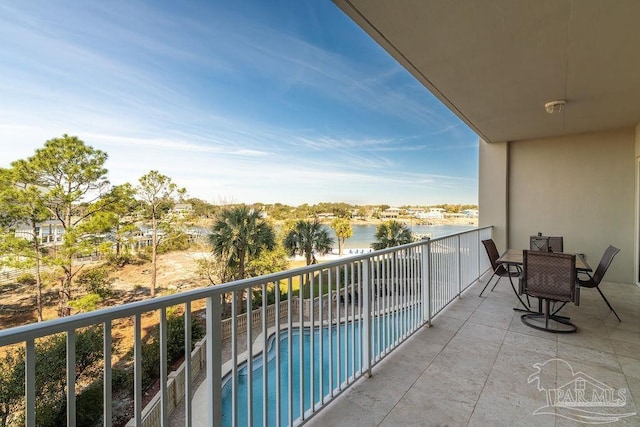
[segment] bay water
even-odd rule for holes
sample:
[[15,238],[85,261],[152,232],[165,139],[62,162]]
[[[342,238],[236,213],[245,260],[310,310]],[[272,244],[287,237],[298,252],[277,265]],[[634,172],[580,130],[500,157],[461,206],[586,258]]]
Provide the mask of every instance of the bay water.
[[[353,230],[353,236],[345,241],[345,249],[363,249],[370,248],[372,243],[376,241],[375,236],[377,225],[371,224],[352,224]],[[474,225],[445,225],[415,225],[409,227],[414,235],[422,235],[435,238],[476,228],[478,227]],[[331,236],[335,241],[335,247],[337,250],[337,239],[333,230],[327,226]]]

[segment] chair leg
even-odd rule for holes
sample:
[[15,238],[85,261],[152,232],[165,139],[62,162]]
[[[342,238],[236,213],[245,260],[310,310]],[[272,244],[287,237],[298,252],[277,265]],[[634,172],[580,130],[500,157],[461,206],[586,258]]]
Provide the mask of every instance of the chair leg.
[[545,316],[544,314],[545,322],[545,329],[549,329],[550,309],[550,300],[546,299],[548,300],[545,300]]
[[[489,285],[494,276],[495,276],[495,271],[487,282],[479,295],[481,298],[483,293]],[[499,280],[499,277],[497,282],[496,280],[496,285]],[[495,285],[494,286],[495,288]]]
[[[563,302],[558,309],[557,308],[556,310],[554,305],[554,310],[552,314],[554,316],[556,316],[559,311],[562,310],[567,303],[568,302]],[[557,316],[560,317],[562,316]]]
[[618,316],[616,312],[611,305],[603,293],[599,288],[599,286],[596,286],[596,288],[602,297],[609,308],[614,314],[620,323],[621,321],[621,320],[619,316]]
[[[512,276],[509,276],[509,281],[513,291],[519,301],[525,309],[523,310],[519,308],[514,308],[514,310],[519,311],[524,311],[530,313],[531,313],[530,307],[530,303],[529,301],[527,306],[524,302],[521,297],[518,293],[512,279]],[[527,296],[527,301],[528,299],[528,294]]]
[[[524,294],[526,295],[527,305],[529,309],[531,307],[531,303],[528,294]],[[522,272],[522,268],[518,265],[516,265],[516,271],[521,274]]]

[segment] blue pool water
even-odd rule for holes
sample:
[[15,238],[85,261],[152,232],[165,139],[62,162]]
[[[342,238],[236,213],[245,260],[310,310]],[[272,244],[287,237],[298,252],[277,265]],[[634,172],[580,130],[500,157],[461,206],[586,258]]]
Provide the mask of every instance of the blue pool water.
[[[361,360],[360,356],[361,346],[359,339],[359,322],[338,325],[313,329],[315,355],[311,356],[311,340],[312,332],[310,328],[305,328],[302,336],[304,365],[304,411],[311,409],[311,366],[313,362],[314,369],[314,396],[317,403],[330,392],[330,373],[329,340],[332,340],[333,379],[332,384],[334,389],[360,369]],[[288,363],[289,339],[292,340],[293,419],[300,417],[300,329],[295,327],[293,331],[283,330],[280,336],[280,354],[277,354],[274,336],[269,341],[267,355],[268,409],[268,425],[288,425],[288,388],[289,368]],[[263,404],[263,356],[254,356],[252,370],[253,394],[253,425],[265,425],[262,412]],[[246,363],[238,367],[237,372],[237,425],[242,426],[248,425],[247,401],[248,387],[247,367]],[[222,394],[223,426],[232,426],[232,381],[225,377]],[[394,328],[401,335],[406,326],[397,315],[378,319],[372,322],[375,337],[377,336],[376,327],[385,329]],[[276,357],[280,358],[281,421],[276,421]],[[381,339],[373,338],[373,353],[377,356],[385,345]],[[338,352],[338,326],[340,330],[340,356]],[[323,379],[320,378],[320,366],[321,362],[323,366]],[[323,339],[323,351],[320,355],[320,339]],[[338,360],[340,360],[340,378],[338,379]],[[391,341],[391,337],[388,333],[386,341]],[[355,337],[355,346],[352,345],[352,337]],[[382,329],[378,329],[383,337]]]

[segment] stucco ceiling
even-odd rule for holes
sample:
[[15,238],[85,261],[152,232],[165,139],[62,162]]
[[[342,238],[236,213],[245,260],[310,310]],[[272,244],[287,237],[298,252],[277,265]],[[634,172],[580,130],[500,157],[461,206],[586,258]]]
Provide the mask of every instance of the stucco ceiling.
[[[636,126],[640,121],[640,0],[468,0],[464,1],[446,0],[334,0],[336,4],[486,141],[513,141]],[[545,102],[566,98],[567,105],[563,113],[552,114],[545,113]]]

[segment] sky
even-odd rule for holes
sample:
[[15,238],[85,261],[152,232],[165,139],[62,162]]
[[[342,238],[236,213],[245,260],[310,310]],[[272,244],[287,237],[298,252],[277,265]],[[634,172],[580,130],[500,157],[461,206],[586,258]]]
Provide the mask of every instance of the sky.
[[107,153],[108,179],[114,184],[133,183],[151,170],[158,170],[193,196],[212,203],[289,203],[347,202],[352,204],[427,205],[443,203],[477,203],[478,173],[478,137],[372,39],[329,0],[128,1],[3,0],[0,5],[0,167],[9,167],[12,161],[28,158],[48,140],[70,134]]

